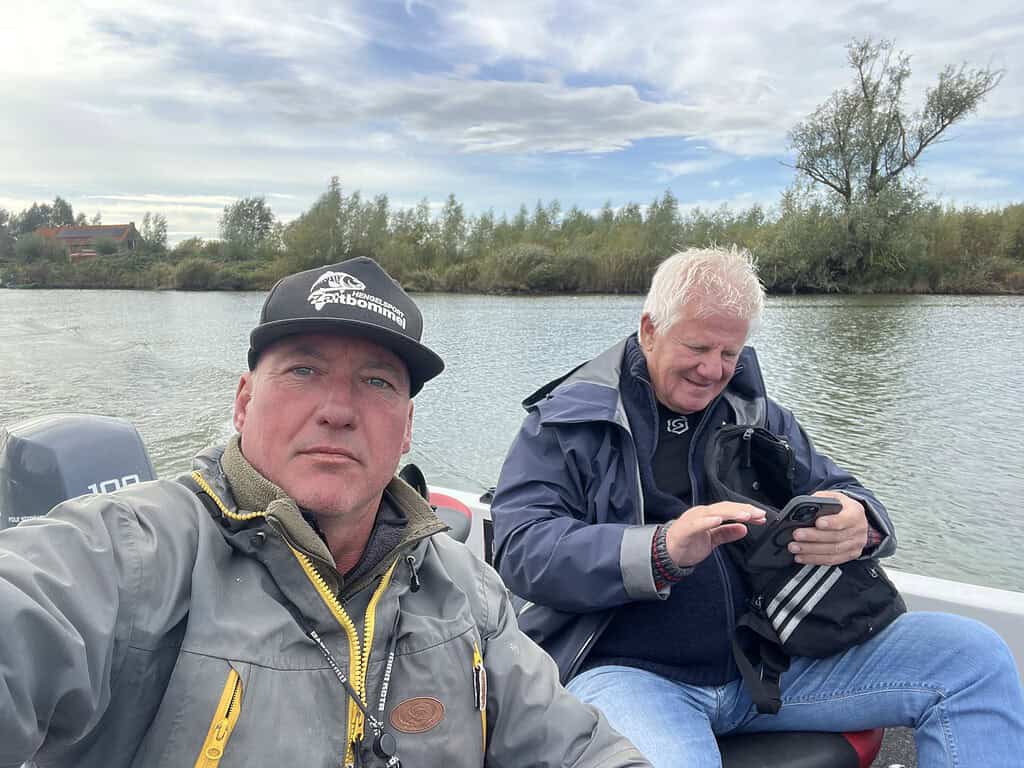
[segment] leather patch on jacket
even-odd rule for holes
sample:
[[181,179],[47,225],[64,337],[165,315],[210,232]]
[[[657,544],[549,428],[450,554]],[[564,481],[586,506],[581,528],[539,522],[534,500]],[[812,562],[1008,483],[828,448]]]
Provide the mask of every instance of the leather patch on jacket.
[[444,705],[437,699],[430,697],[416,697],[401,702],[391,711],[390,720],[393,727],[402,732],[409,733],[420,733],[430,730],[444,719]]

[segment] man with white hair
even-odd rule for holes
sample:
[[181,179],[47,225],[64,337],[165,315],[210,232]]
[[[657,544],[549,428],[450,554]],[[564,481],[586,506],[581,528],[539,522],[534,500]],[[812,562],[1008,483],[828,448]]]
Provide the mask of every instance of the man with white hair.
[[1024,751],[1024,699],[1010,651],[996,634],[979,623],[946,614],[892,612],[868,640],[826,658],[793,657],[779,682],[781,710],[762,715],[744,684],[731,647],[738,621],[748,610],[751,591],[735,549],[765,521],[765,508],[716,498],[705,457],[708,444],[730,425],[757,424],[778,437],[788,456],[787,489],[794,495],[812,495],[838,501],[839,510],[796,532],[788,550],[800,566],[837,566],[893,553],[896,544],[889,515],[873,493],[815,449],[791,412],[767,396],[755,352],[745,344],[763,309],[764,292],[749,252],[712,247],[675,254],[658,268],[642,311],[638,332],[527,398],[528,414],[503,466],[492,508],[495,530],[495,562],[507,586],[526,603],[519,613],[520,626],[553,656],[569,689],[604,712],[614,727],[634,742],[654,766],[721,766],[715,735],[763,731],[838,731],[901,725],[915,729],[920,766],[1017,766]]

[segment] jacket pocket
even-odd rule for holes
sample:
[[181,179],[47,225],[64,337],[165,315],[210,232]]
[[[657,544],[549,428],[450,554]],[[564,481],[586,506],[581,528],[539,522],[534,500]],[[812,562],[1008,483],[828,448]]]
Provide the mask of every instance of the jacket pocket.
[[237,671],[232,669],[229,674],[219,701],[214,713],[207,735],[195,764],[195,768],[217,768],[240,715],[242,694],[242,680]]
[[[422,765],[456,767],[483,766],[486,751],[488,682],[484,657],[485,647],[476,629],[462,620],[450,621],[403,613],[397,649],[386,707],[385,726],[397,740],[398,755],[404,765],[414,755],[423,756]],[[384,675],[384,663],[376,662],[370,672],[369,683],[376,687]],[[368,692],[371,703],[379,700],[379,690]]]

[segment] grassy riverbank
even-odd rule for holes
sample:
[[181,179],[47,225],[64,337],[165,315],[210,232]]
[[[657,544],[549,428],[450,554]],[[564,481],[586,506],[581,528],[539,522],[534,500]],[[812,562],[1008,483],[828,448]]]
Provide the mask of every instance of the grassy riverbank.
[[364,201],[358,192],[346,196],[335,181],[303,215],[286,225],[274,222],[257,230],[236,227],[225,240],[189,239],[170,249],[148,244],[133,252],[103,255],[71,264],[62,252],[42,242],[20,241],[0,264],[0,277],[5,285],[23,287],[236,290],[266,289],[283,274],[361,255],[374,257],[410,290],[494,293],[639,293],[645,291],[654,268],[663,258],[681,247],[736,243],[752,249],[769,292],[912,293],[1024,293],[1024,203],[993,210],[942,207],[909,193],[846,211],[805,189],[786,192],[777,208],[681,212],[670,191],[646,206],[635,204],[589,212],[574,208],[564,212],[557,201],[499,219],[492,212],[467,217],[453,195],[435,217],[427,201],[412,209],[391,210],[386,195]]

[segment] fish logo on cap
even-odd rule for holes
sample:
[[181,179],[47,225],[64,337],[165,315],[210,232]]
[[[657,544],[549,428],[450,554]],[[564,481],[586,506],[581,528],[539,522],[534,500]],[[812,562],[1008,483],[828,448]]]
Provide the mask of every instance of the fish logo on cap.
[[328,271],[319,277],[312,287],[308,299],[309,303],[319,312],[327,303],[337,303],[337,297],[348,291],[360,291],[366,288],[365,284],[361,281],[344,272]]

